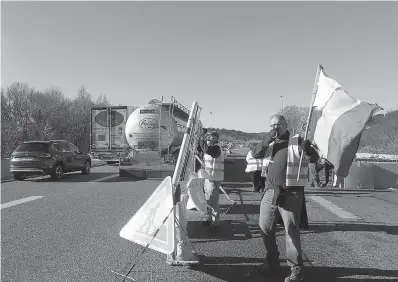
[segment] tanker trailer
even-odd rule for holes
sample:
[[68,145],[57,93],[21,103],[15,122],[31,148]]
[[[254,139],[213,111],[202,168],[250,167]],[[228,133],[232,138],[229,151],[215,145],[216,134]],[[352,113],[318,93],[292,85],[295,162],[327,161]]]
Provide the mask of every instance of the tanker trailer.
[[166,162],[166,163],[175,162],[179,152],[189,115],[188,109],[183,106],[173,98],[170,103],[163,103],[157,99],[152,100],[147,104],[136,109],[128,118],[125,128],[125,136],[130,148],[130,153],[128,157],[124,157],[120,159],[120,166],[143,165],[149,166],[156,165]]
[[136,109],[129,117],[126,124],[125,131],[126,139],[132,150],[147,150],[160,151],[163,153],[167,152],[168,148],[180,145],[182,141],[183,133],[177,131],[177,122],[175,118],[169,114],[169,112],[164,110],[161,105],[153,104],[149,104]]

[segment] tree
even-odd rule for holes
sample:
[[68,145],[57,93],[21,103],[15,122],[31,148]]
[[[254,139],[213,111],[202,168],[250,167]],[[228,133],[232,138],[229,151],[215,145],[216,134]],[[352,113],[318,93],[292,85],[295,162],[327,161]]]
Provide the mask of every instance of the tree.
[[287,122],[288,126],[288,130],[289,130],[291,134],[301,134],[303,135],[305,128],[305,124],[306,124],[309,111],[308,107],[291,105],[284,107],[280,112],[280,114],[284,116]]
[[101,107],[102,106],[107,107],[111,106],[110,102],[108,100],[106,95],[105,94],[101,94],[97,99],[95,103],[95,106]]

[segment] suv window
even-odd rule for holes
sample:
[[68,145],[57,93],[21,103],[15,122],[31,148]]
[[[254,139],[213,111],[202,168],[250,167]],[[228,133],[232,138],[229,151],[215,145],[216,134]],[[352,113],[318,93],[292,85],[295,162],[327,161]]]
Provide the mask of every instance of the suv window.
[[62,152],[66,152],[70,151],[67,145],[67,143],[58,143],[58,151]]
[[48,151],[48,144],[46,143],[25,143],[20,145],[16,148],[15,152],[39,152]]
[[81,150],[77,149],[79,148],[77,147],[71,143],[68,143],[69,149],[69,150],[73,152],[77,152]]

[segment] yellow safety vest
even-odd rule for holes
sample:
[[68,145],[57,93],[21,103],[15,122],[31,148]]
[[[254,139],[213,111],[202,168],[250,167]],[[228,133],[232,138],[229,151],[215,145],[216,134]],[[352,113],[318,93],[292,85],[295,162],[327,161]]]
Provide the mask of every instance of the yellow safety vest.
[[290,138],[288,146],[288,157],[287,161],[286,180],[286,187],[293,186],[305,186],[308,184],[309,174],[308,163],[303,159],[301,166],[299,180],[297,181],[298,170],[299,166],[300,158],[298,140],[299,142],[299,136],[298,134]]
[[209,176],[205,177],[208,179],[214,181],[223,181],[224,179],[224,156],[221,152],[221,154],[218,158],[214,158],[208,154],[204,154],[204,158],[205,170],[208,174]]
[[253,152],[249,151],[246,158],[247,166],[245,170],[245,172],[261,171],[262,169],[262,167],[263,159],[256,159],[252,157],[252,153]]

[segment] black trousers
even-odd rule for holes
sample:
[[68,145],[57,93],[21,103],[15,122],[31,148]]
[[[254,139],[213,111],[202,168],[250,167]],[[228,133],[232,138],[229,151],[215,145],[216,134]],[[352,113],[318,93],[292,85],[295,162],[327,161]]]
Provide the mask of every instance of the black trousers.
[[[302,230],[309,230],[308,216],[306,206],[306,202],[304,190],[304,187],[302,188],[303,192],[303,198],[300,215],[299,228]],[[279,216],[277,223],[277,224],[284,225],[283,221],[281,216]],[[289,193],[289,191],[285,192],[288,193]],[[280,193],[275,193],[278,194]],[[276,202],[276,199],[275,200]]]
[[324,170],[325,174],[325,184],[326,186],[329,182],[329,181],[330,169],[331,171],[334,167],[334,166],[326,162],[323,164],[316,163],[316,164],[311,163],[309,164],[310,172],[310,185],[316,184],[320,185],[320,181],[319,174],[320,171]]
[[[320,171],[324,169],[325,177],[325,184],[328,184],[329,182],[330,169],[331,171],[334,167],[333,165],[326,162],[323,164],[317,164],[316,167],[317,174],[319,174]],[[319,176],[318,177],[319,179]]]
[[259,170],[251,172],[251,178],[253,185],[253,190],[257,192],[261,191],[260,190],[265,188],[265,182],[266,178],[265,177],[261,177],[261,171],[257,171]]

